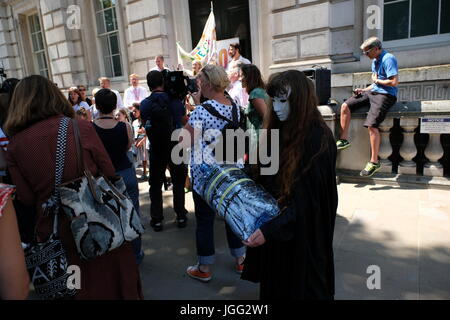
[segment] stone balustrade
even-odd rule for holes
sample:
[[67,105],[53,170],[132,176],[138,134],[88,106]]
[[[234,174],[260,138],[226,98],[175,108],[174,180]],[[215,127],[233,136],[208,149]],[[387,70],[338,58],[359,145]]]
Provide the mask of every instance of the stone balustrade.
[[[441,101],[399,102],[389,110],[385,120],[380,124],[381,142],[379,156],[382,168],[373,178],[380,177],[393,180],[402,177],[410,181],[428,180],[436,178],[450,187],[450,138],[450,134],[420,134],[420,117],[450,117],[450,99]],[[371,153],[368,130],[363,126],[369,107],[363,108],[352,114],[352,120],[350,124],[349,135],[352,147],[338,152],[337,169],[340,176],[352,176],[356,178],[361,170],[370,159]],[[339,137],[340,125],[340,105],[333,106],[318,106],[325,120],[337,139]]]

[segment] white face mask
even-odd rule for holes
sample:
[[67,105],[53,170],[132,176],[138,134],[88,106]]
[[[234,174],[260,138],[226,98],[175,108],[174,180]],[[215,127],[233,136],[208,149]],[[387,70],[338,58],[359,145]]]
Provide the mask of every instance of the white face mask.
[[289,115],[290,111],[289,98],[291,91],[289,87],[287,94],[275,97],[272,98],[273,104],[273,108],[275,112],[280,120],[281,121],[286,121]]

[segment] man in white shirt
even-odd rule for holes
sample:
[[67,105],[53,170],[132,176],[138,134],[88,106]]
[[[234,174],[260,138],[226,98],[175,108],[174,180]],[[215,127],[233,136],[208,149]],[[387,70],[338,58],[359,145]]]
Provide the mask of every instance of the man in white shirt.
[[228,71],[228,76],[231,83],[227,91],[233,100],[241,107],[246,108],[248,105],[249,96],[245,88],[242,87],[241,76],[241,69],[240,69],[243,64],[240,60],[236,61],[232,61],[230,64],[230,71]]
[[105,77],[98,78],[100,86],[103,89],[109,89],[116,94],[117,98],[117,108],[124,108],[123,102],[120,93],[116,90],[111,89],[111,82],[109,78]]
[[130,78],[131,87],[130,87],[125,90],[124,97],[124,106],[130,111],[132,111],[133,105],[135,103],[139,103],[150,95],[149,91],[145,88],[141,86],[139,86],[139,75],[135,74],[131,74],[129,78]]
[[232,43],[234,44],[230,44],[229,48],[228,53],[232,60],[229,63],[227,67],[227,72],[231,71],[232,63],[232,62],[236,61],[240,61],[244,64],[251,64],[251,61],[241,56],[240,51],[240,44],[238,43]]
[[164,57],[161,55],[159,55],[155,57],[155,62],[156,66],[149,71],[156,71],[163,72],[165,70],[171,71],[170,70],[164,67]]

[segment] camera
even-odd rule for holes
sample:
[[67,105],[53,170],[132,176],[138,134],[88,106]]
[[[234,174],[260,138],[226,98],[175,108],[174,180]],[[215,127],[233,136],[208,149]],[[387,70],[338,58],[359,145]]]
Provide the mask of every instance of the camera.
[[195,79],[190,79],[187,75],[186,77],[182,71],[169,71],[164,73],[164,81],[165,89],[166,93],[173,97],[182,99],[189,93],[198,92],[197,84]]
[[195,78],[188,78],[187,82],[188,80],[187,88],[190,93],[194,93],[198,92],[197,81]]

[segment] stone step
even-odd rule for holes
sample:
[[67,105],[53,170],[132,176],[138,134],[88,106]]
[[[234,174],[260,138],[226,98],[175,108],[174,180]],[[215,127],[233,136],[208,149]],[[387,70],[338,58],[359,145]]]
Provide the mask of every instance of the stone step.
[[338,182],[351,183],[358,183],[380,185],[389,185],[428,189],[429,188],[433,189],[450,190],[450,178],[446,177],[435,177],[411,175],[400,174],[378,173],[369,178],[360,176],[358,171],[339,169],[337,171]]

